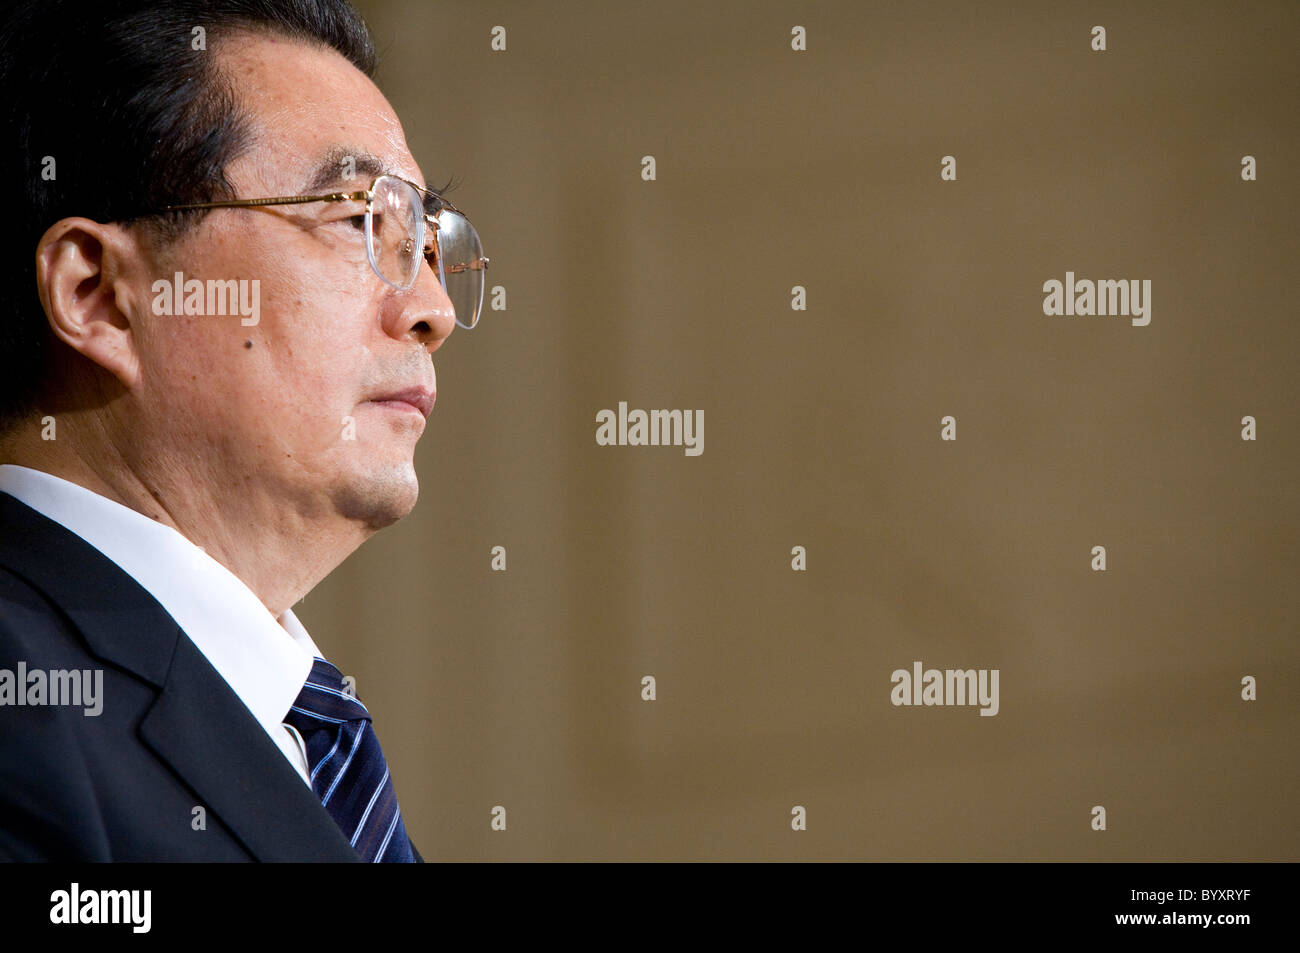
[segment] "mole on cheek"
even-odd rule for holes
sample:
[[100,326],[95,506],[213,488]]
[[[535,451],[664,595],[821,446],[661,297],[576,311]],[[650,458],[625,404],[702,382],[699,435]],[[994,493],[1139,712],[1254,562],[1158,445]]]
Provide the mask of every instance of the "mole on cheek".
[[251,349],[253,346],[253,342],[250,340],[246,340],[243,346],[247,349]]

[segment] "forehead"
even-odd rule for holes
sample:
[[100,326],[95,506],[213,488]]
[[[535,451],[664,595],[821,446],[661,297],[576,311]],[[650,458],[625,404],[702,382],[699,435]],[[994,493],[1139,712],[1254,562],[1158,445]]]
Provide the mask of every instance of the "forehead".
[[321,181],[328,166],[338,168],[338,182],[351,174],[367,179],[381,171],[393,172],[421,184],[425,182],[408,148],[400,122],[389,103],[371,80],[334,49],[272,34],[240,32],[223,39],[214,51],[243,111],[252,124],[250,141],[245,152],[227,166],[227,176],[241,193],[244,187],[273,190],[275,194],[298,194],[314,181]]

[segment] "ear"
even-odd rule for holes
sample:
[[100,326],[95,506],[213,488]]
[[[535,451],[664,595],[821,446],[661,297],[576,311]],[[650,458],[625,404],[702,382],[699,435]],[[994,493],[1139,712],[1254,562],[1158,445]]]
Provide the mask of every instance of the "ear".
[[53,333],[75,351],[113,374],[125,387],[132,388],[139,378],[140,363],[130,319],[131,303],[123,298],[128,288],[120,278],[127,269],[128,259],[139,254],[138,244],[118,226],[101,224],[84,218],[66,218],[49,227],[37,245],[36,268],[39,297]]

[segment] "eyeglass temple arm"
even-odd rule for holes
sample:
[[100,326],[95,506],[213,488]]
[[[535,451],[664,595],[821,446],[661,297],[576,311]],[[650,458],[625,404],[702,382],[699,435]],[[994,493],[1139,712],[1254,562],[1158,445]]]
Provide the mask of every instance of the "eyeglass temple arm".
[[450,273],[460,273],[469,270],[474,270],[485,271],[488,269],[489,257],[481,257],[473,261],[466,263],[458,264],[448,267],[444,267],[444,271]]
[[343,201],[370,200],[370,191],[356,191],[354,192],[343,192],[321,195],[232,200],[204,203],[196,203],[164,206],[164,211],[217,208],[301,204],[322,201],[338,202]]
[[[165,206],[164,211],[219,208],[301,204],[319,201],[347,201],[370,200],[372,194],[368,191],[360,191],[334,193],[312,196],[276,197],[174,205]],[[486,270],[490,259],[484,255],[471,262],[452,265],[446,269],[452,273],[459,273],[468,270]],[[464,216],[462,212],[440,196],[437,196],[445,208]],[[425,214],[426,223],[436,230],[440,227],[433,216]],[[420,189],[429,194],[438,195],[431,190]]]

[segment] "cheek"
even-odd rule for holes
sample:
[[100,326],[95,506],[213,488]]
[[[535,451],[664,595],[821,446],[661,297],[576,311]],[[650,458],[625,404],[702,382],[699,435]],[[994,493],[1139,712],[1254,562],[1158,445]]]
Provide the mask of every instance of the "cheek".
[[267,373],[266,362],[258,356],[258,348],[246,349],[242,344],[251,337],[243,334],[237,320],[232,327],[225,318],[186,318],[159,329],[150,346],[155,350],[146,373],[156,385],[150,388],[160,410],[173,417],[184,415],[205,431],[214,434],[247,431],[264,415],[266,408],[262,398],[271,375]]
[[347,289],[325,285],[308,292],[297,289],[280,289],[270,298],[263,327],[258,335],[250,335],[254,347],[239,349],[246,363],[253,367],[262,387],[274,395],[280,407],[297,415],[300,426],[335,431],[342,425],[341,417],[353,413],[366,388],[367,375],[374,364],[367,346],[371,308]]
[[157,398],[185,408],[215,431],[295,444],[304,452],[328,447],[344,426],[343,417],[353,415],[376,369],[368,344],[378,324],[379,304],[367,263],[362,270],[327,253],[307,234],[289,232],[275,243],[240,219],[229,223],[238,234],[222,233],[203,250],[187,249],[186,261],[166,262],[165,269],[183,270],[186,277],[247,279],[250,283],[244,303],[253,305],[254,315],[150,316],[147,341],[153,377],[160,382]]

